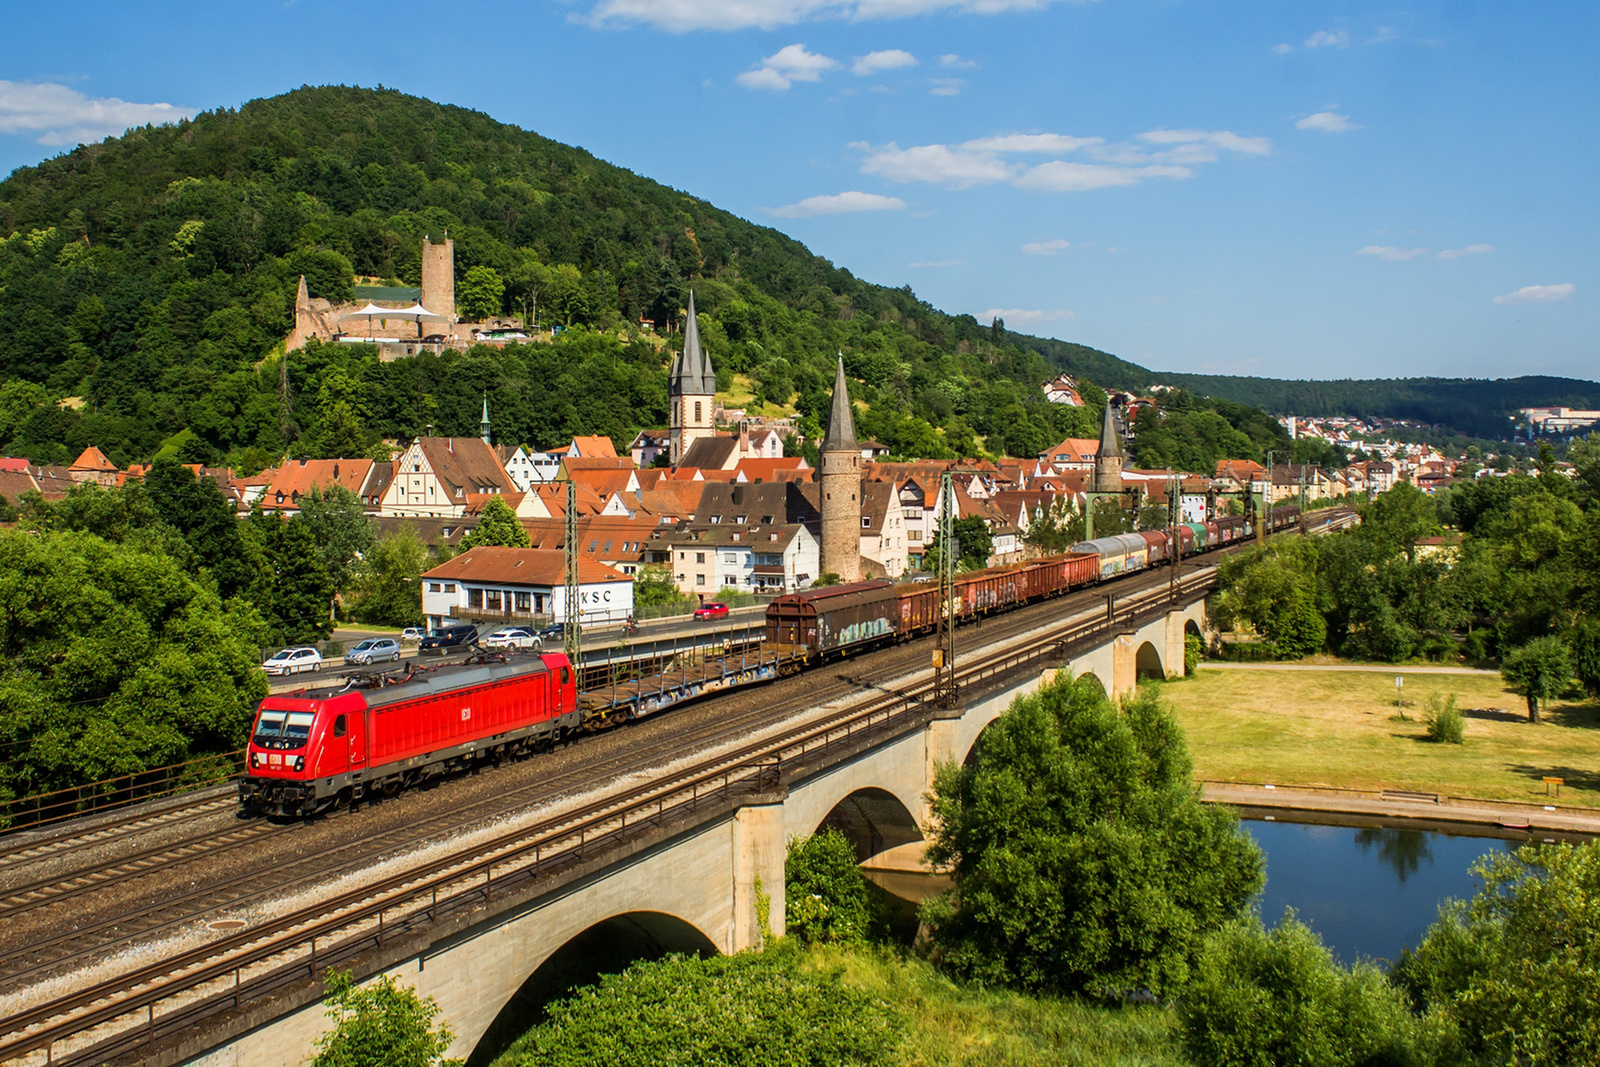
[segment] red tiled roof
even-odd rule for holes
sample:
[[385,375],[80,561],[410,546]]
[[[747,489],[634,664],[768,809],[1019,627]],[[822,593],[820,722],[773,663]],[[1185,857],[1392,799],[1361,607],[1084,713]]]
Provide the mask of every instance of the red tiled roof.
[[370,458],[320,460],[304,459],[289,462],[279,469],[267,488],[262,500],[262,508],[295,507],[300,499],[316,487],[325,491],[337,485],[359,496],[374,465]]
[[95,446],[87,446],[73,463],[71,469],[77,471],[115,472],[119,469]]
[[576,446],[578,456],[591,458],[598,457],[616,458],[616,451],[610,438],[605,436],[575,436],[572,443]]
[[778,480],[781,472],[805,471],[810,470],[803,457],[778,457],[774,458],[747,458],[740,461],[734,469],[752,482]]
[[[534,586],[557,586],[564,582],[564,554],[561,550],[486,546],[471,549],[424,573],[422,578]],[[630,577],[580,552],[578,559],[579,579],[581,583],[630,582]]]

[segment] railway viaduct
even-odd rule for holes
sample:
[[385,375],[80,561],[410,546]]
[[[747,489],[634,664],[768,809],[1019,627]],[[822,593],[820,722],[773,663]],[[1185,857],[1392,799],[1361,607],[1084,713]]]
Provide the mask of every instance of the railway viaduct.
[[[929,814],[925,798],[938,763],[965,760],[980,734],[1016,697],[1033,691],[1061,670],[1094,675],[1113,696],[1123,694],[1141,677],[1182,672],[1185,634],[1204,628],[1203,590],[1041,657],[1036,655],[963,690],[957,707],[927,709],[891,730],[880,730],[699,809],[694,817],[617,842],[593,858],[519,891],[508,892],[461,916],[431,920],[347,962],[357,976],[389,975],[437,1001],[456,1038],[450,1054],[485,1063],[488,1047],[499,1047],[522,1009],[637,958],[671,950],[732,953],[761,944],[764,930],[784,932],[784,864],[787,841],[832,824],[855,840],[860,858],[923,838]],[[305,1063],[326,1023],[319,982],[305,978],[277,993],[208,1019],[185,1034],[142,1051],[144,1062],[262,1067]]]

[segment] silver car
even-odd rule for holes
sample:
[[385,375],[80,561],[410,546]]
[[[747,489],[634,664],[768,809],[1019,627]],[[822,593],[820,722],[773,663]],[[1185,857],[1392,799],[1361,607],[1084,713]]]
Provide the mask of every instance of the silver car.
[[401,655],[401,647],[398,641],[392,638],[376,638],[361,641],[346,654],[346,662],[350,664],[370,664],[381,661],[399,662]]
[[485,648],[542,649],[542,643],[540,638],[526,629],[515,627],[507,627],[495,631],[483,639],[481,643]]
[[305,672],[318,672],[322,665],[322,657],[316,649],[311,647],[295,647],[283,649],[267,660],[262,666],[267,675],[284,675]]

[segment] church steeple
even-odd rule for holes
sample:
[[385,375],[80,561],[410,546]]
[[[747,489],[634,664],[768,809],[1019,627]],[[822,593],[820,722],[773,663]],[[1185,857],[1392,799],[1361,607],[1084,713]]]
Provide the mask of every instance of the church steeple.
[[487,400],[487,394],[484,392],[482,414],[480,424],[480,437],[485,444],[491,444],[491,428]]
[[677,466],[695,441],[714,436],[713,406],[716,389],[715,373],[703,346],[699,332],[693,290],[688,297],[682,351],[674,357],[669,374],[670,454],[672,465]]

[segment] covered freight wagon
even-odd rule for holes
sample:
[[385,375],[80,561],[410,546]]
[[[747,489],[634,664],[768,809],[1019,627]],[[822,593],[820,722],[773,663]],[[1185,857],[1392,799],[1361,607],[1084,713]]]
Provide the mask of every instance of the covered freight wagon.
[[773,600],[766,611],[766,640],[777,645],[801,646],[813,654],[826,654],[881,640],[898,633],[898,603],[891,583],[885,580],[874,580],[788,594]]

